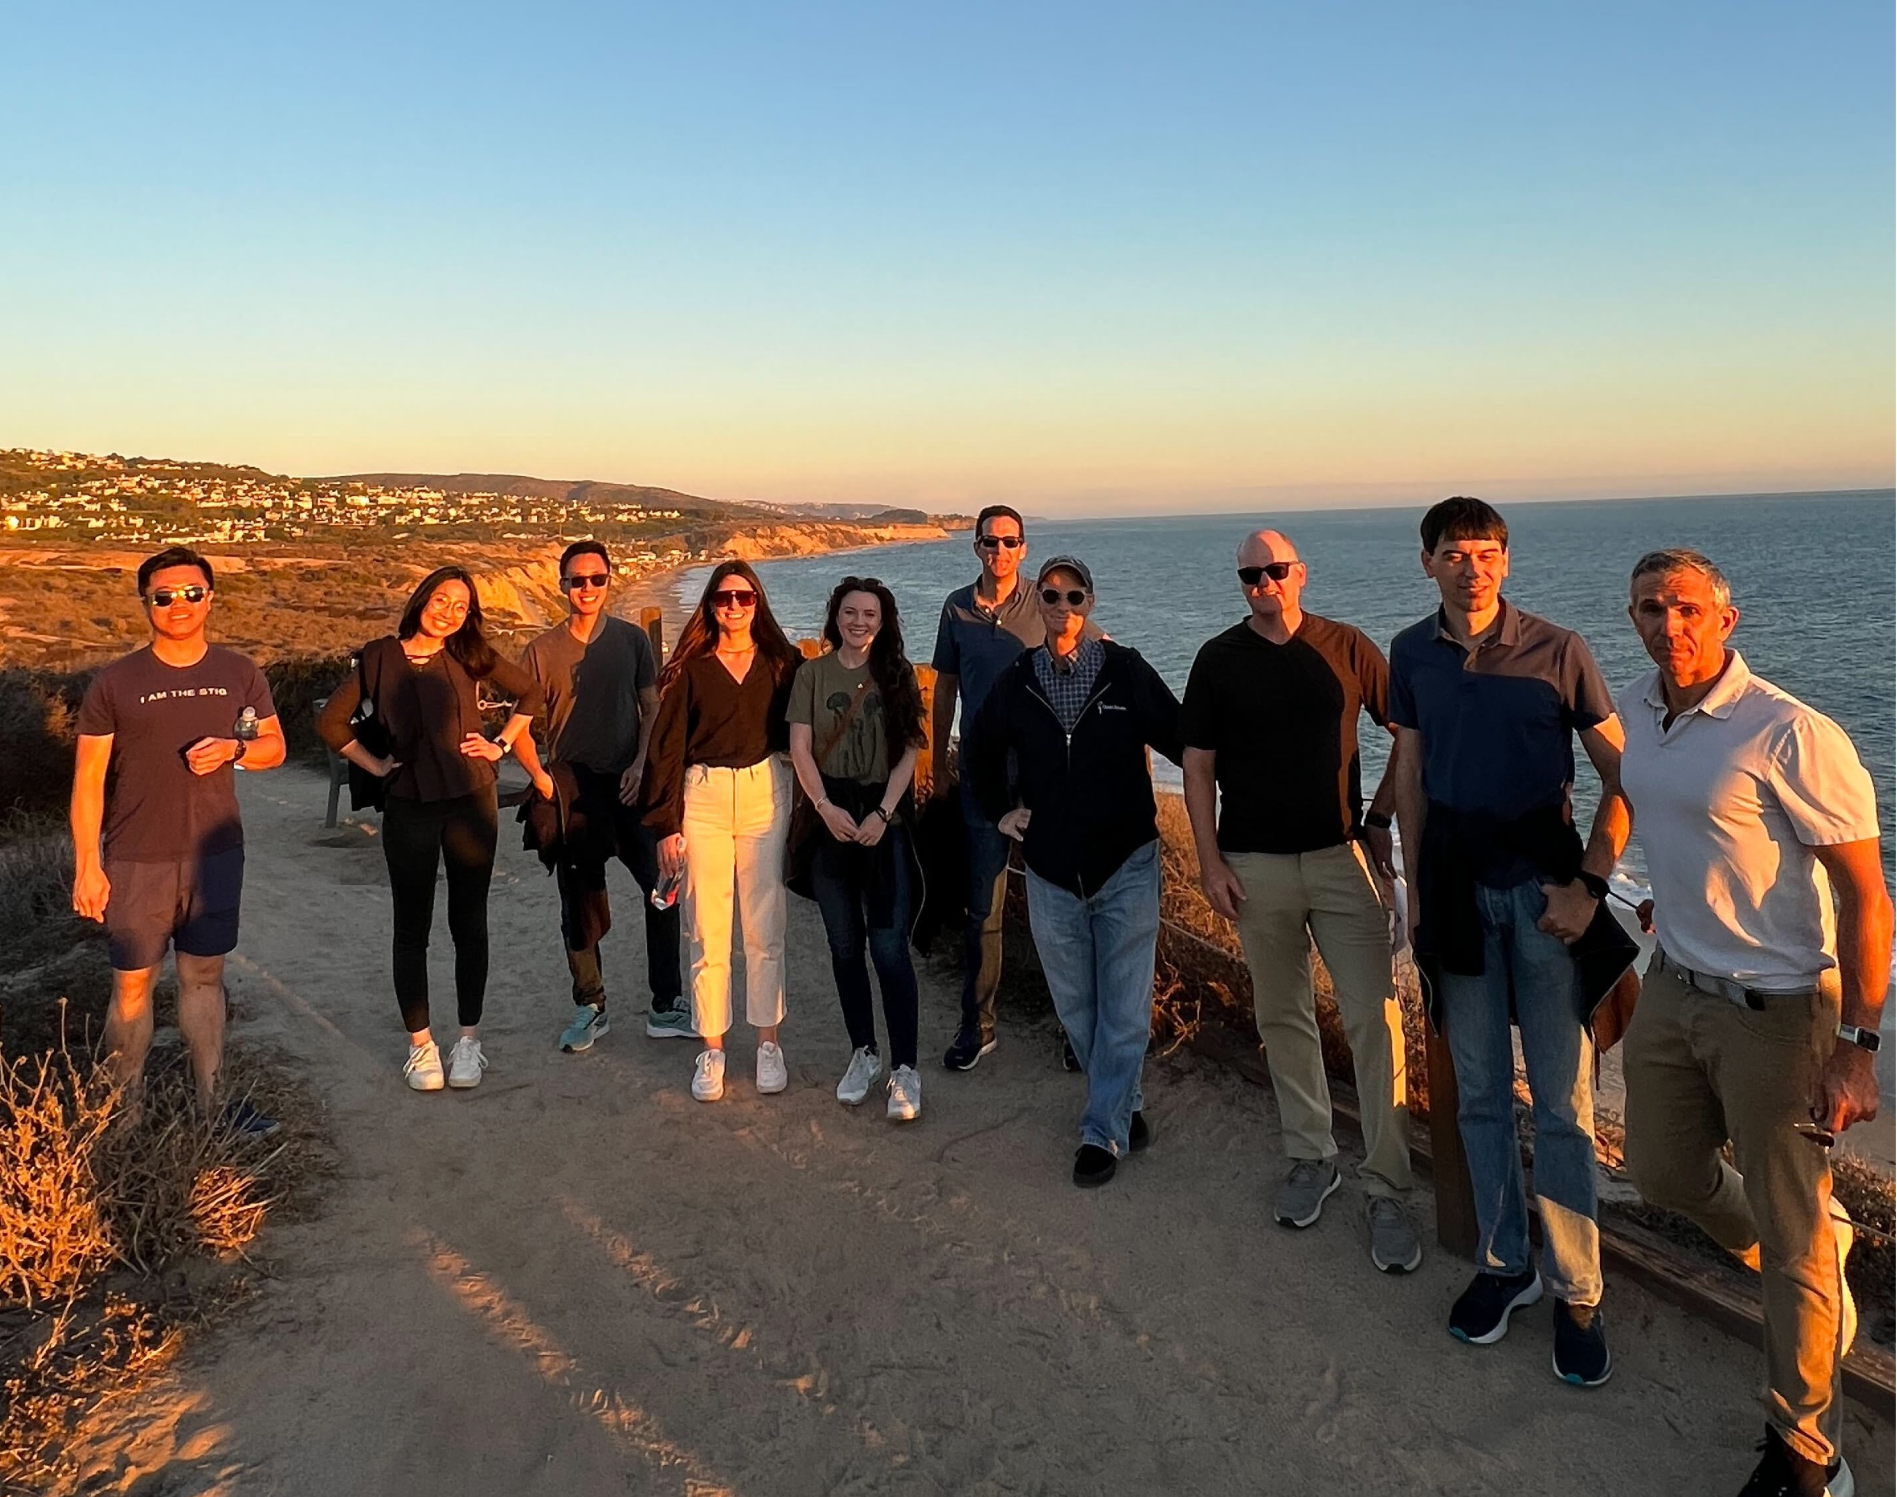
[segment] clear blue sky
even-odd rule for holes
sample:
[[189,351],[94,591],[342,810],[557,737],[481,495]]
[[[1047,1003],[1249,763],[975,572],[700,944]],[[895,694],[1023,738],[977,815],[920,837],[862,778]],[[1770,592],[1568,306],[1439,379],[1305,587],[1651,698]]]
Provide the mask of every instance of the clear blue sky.
[[826,5],[614,6],[11,6],[0,25],[9,64],[0,146],[0,444],[188,455],[290,471],[503,470],[660,483],[722,496],[964,503],[1010,496],[1056,512],[1386,501],[1465,487],[1507,498],[1890,484],[1893,436],[1892,8],[1885,4]]

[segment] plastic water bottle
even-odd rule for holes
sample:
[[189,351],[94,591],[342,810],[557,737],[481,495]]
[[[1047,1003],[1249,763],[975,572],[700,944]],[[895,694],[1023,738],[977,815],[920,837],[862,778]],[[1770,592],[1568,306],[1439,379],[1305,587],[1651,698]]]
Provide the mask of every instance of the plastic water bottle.
[[678,899],[684,879],[684,872],[681,868],[677,873],[667,874],[662,872],[650,895],[650,903],[653,908],[660,910],[670,909]]
[[259,736],[260,724],[256,711],[253,707],[246,706],[234,726],[234,736],[238,741],[247,743],[255,741]]

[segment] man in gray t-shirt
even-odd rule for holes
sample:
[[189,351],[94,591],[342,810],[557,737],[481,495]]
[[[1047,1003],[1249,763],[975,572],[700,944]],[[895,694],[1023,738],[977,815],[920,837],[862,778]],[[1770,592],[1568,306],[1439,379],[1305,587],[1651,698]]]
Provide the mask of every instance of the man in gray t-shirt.
[[653,1037],[691,1036],[690,1012],[681,1002],[678,906],[655,910],[648,899],[658,877],[656,842],[634,811],[658,703],[656,654],[645,632],[606,611],[612,570],[605,547],[596,541],[578,541],[565,549],[559,574],[569,607],[569,619],[537,637],[524,652],[523,666],[546,692],[545,714],[536,723],[561,790],[561,843],[555,866],[561,897],[564,944],[573,981],[574,1019],[560,1037],[563,1051],[583,1052],[609,1030],[598,942],[610,925],[605,866],[616,855],[631,871],[643,894],[651,1003],[646,1032]]

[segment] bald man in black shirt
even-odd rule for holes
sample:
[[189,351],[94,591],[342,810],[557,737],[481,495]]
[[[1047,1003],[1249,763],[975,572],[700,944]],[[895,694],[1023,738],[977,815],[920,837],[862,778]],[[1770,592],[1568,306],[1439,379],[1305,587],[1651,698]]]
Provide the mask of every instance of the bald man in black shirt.
[[1390,826],[1393,786],[1387,773],[1367,816],[1362,811],[1357,726],[1360,712],[1385,726],[1389,667],[1362,631],[1301,609],[1307,567],[1285,535],[1267,529],[1245,538],[1236,568],[1250,616],[1202,646],[1191,671],[1182,713],[1187,805],[1200,858],[1202,886],[1215,911],[1236,922],[1253,980],[1255,1018],[1266,1047],[1290,1165],[1272,1210],[1278,1222],[1297,1229],[1312,1225],[1341,1179],[1311,983],[1309,948],[1314,938],[1329,971],[1353,1054],[1367,1147],[1362,1168],[1372,1261],[1383,1272],[1409,1272],[1421,1262],[1421,1247],[1399,1201],[1411,1186],[1401,1013],[1394,996],[1388,914],[1381,879],[1392,876]]

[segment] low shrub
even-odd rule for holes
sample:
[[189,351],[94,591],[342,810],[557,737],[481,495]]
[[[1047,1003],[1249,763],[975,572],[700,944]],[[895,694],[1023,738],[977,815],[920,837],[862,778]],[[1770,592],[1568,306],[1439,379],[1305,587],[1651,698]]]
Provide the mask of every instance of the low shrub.
[[[82,1413],[106,1393],[133,1385],[170,1356],[184,1327],[234,1282],[214,1261],[241,1258],[260,1232],[267,1212],[296,1181],[291,1144],[304,1130],[286,1127],[286,1143],[266,1149],[200,1116],[183,1056],[174,1050],[158,1058],[138,1106],[86,1060],[65,1049],[0,1061],[0,1389],[0,1491],[44,1490],[69,1477],[65,1452]],[[280,1076],[236,1060],[234,1080],[283,1087]],[[170,1271],[194,1260],[208,1270],[184,1277],[191,1287],[181,1301]],[[282,1113],[302,1111],[293,1097],[269,1095],[258,1100]]]

